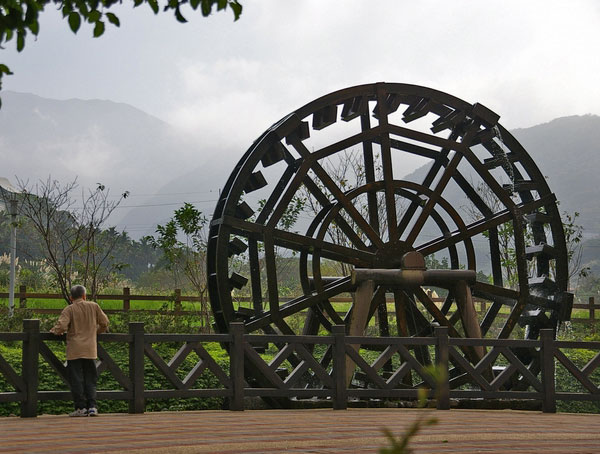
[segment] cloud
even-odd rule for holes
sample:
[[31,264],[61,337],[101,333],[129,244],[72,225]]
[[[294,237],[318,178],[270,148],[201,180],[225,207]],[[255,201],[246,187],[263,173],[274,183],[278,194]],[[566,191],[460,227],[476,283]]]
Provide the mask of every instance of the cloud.
[[9,48],[6,55],[17,75],[6,79],[7,89],[34,92],[47,97],[105,98],[129,103],[175,124],[180,130],[191,131],[212,149],[234,148],[243,151],[261,132],[284,115],[328,92],[349,86],[380,81],[413,83],[445,91],[471,102],[481,102],[501,115],[507,127],[527,126],[569,114],[600,113],[600,94],[596,79],[600,69],[600,42],[596,35],[600,9],[596,0],[567,2],[552,0],[492,0],[484,2],[461,0],[450,2],[427,0],[416,2],[348,0],[341,2],[274,0],[246,1],[241,19],[234,23],[229,12],[205,18],[189,13],[190,24],[180,25],[168,14],[153,15],[121,6],[119,13],[123,25],[118,29],[112,28],[98,41],[79,35],[75,39],[58,13],[44,16],[40,38],[19,55]]
[[58,143],[45,143],[41,145],[45,153],[49,153],[57,157],[58,164],[68,173],[74,175],[78,175],[82,180],[87,181],[90,179],[98,178],[98,175],[104,175],[114,169],[115,159],[118,149],[106,141],[101,130],[97,125],[94,125],[87,130],[76,136],[71,138],[67,141],[62,141]]
[[184,93],[166,115],[167,121],[180,129],[197,137],[205,147],[221,150],[245,150],[255,138],[273,123],[290,111],[301,106],[306,100],[300,101],[307,88],[303,84],[301,75],[294,75],[284,63],[263,62],[236,57],[216,61],[212,64],[185,62],[179,63],[177,72]]
[[264,2],[247,4],[242,21],[230,27],[231,34],[214,44],[216,48],[207,55],[201,51],[179,60],[172,75],[174,90],[165,118],[180,128],[194,132],[210,145],[244,149],[268,126],[289,112],[326,93],[349,86],[380,81],[416,83],[445,91],[471,102],[481,102],[500,114],[508,127],[532,125],[566,114],[600,112],[600,94],[596,88],[595,77],[600,68],[589,56],[600,51],[598,40],[594,37],[596,18],[589,10],[587,1],[565,6],[559,2],[532,3],[500,2],[385,2],[369,3],[356,0],[331,3],[312,0],[303,2]]

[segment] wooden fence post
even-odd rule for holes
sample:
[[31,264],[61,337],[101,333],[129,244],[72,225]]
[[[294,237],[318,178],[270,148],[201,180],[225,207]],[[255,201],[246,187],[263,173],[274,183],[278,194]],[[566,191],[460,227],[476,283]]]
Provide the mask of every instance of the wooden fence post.
[[181,293],[181,289],[175,289],[175,293],[174,308],[175,312],[178,313],[182,311]]
[[588,300],[589,306],[589,318],[590,320],[594,320],[595,318],[595,298],[593,297],[589,297],[589,302]]
[[27,300],[28,299],[23,296],[25,294],[27,290],[26,285],[20,285],[19,288],[19,293],[21,293],[21,295],[19,299],[19,307],[22,308],[26,308],[26,304]]
[[332,334],[334,339],[333,352],[333,376],[335,386],[333,400],[333,410],[343,410],[347,409],[347,401],[346,366],[346,352],[345,325],[334,325],[332,328]]
[[441,326],[439,327],[435,327],[436,347],[435,345],[436,361],[436,366],[438,369],[438,373],[443,374],[443,380],[439,380],[437,384],[438,388],[436,393],[437,397],[437,410],[449,410],[450,406],[449,391],[449,376],[448,372],[449,368],[449,346],[448,327]]
[[542,386],[543,390],[542,397],[542,411],[545,413],[556,413],[555,377],[555,363],[554,358],[555,348],[554,331],[551,329],[540,329],[541,352],[540,350],[542,364],[541,373]]
[[130,288],[128,287],[124,287],[123,290],[123,310],[125,311],[129,311],[130,309],[130,301],[131,303],[130,296]]
[[129,413],[144,413],[145,402],[144,395],[144,323],[140,322],[129,322],[129,334],[133,336],[129,346],[129,375],[132,385],[131,389],[132,395],[129,401]]
[[37,417],[37,399],[39,380],[38,372],[39,368],[40,332],[40,321],[36,319],[23,320],[23,330],[26,335],[26,340],[24,340],[22,350],[22,367],[23,379],[26,385],[25,394],[25,399],[21,403],[21,417]]
[[244,372],[244,324],[240,322],[233,322],[229,324],[232,338],[230,346],[230,374],[232,386],[232,395],[229,406],[232,411],[244,411],[244,385],[245,381]]

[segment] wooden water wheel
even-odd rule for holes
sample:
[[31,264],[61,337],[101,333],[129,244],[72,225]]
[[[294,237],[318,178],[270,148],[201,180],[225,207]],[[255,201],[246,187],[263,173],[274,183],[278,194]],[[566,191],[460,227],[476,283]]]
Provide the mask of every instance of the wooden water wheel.
[[[352,306],[341,309],[333,302],[339,296],[354,296],[356,286],[349,277],[353,268],[399,269],[403,255],[416,251],[430,265],[445,262],[450,270],[488,270],[468,286],[473,296],[487,301],[487,311],[476,320],[482,337],[513,337],[538,338],[540,328],[553,328],[570,317],[572,298],[568,291],[568,260],[563,229],[555,197],[535,163],[514,137],[498,123],[499,116],[481,104],[470,104],[448,94],[420,86],[390,83],[378,83],[347,88],[324,96],[287,115],[264,132],[240,159],[224,186],[211,223],[208,250],[209,292],[217,330],[226,333],[230,321],[243,321],[248,333],[316,334],[330,331],[333,324],[351,324]],[[431,335],[433,325],[452,326],[454,335],[467,335],[454,311],[457,295],[450,289],[437,304],[426,287],[395,288],[382,284],[373,289],[365,326],[371,335]],[[282,301],[284,276],[295,275],[303,290],[290,300]],[[291,230],[282,227],[286,217],[300,199],[307,207]],[[405,164],[418,158],[426,171],[409,175]],[[231,292],[240,288],[250,297],[251,307],[237,302]],[[342,177],[331,170],[347,163],[352,158],[351,178]]]

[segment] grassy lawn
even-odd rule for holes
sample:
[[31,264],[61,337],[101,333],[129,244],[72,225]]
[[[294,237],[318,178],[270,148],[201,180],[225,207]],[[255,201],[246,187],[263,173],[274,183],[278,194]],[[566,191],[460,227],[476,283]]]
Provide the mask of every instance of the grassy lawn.
[[[66,303],[63,299],[27,299],[26,307],[30,309],[61,309],[65,307]],[[8,299],[3,297],[0,301],[0,307],[8,307]],[[18,299],[15,299],[15,307],[18,308],[20,303]]]
[[[169,295],[165,295],[164,301],[131,300],[130,305],[131,310],[138,311],[148,310],[151,311],[161,310],[170,311],[174,310],[174,303]],[[35,298],[27,298],[26,308],[30,309],[53,309],[60,310],[64,308],[66,304],[63,299]],[[97,301],[104,310],[123,310],[123,301],[117,300],[112,300],[100,299]],[[573,309],[572,314],[572,320],[581,321],[589,319],[589,311],[586,309]],[[351,306],[351,302],[333,302],[332,305],[338,313],[343,314],[347,313]],[[193,313],[200,310],[200,303],[183,301],[181,304],[183,310]],[[252,303],[248,300],[233,303],[235,307],[239,307],[252,308]],[[510,312],[511,308],[508,306],[503,306],[499,313],[499,317],[506,317]],[[389,315],[393,316],[395,312],[394,304],[388,301],[387,307]],[[476,302],[475,307],[481,319],[485,313],[481,311],[481,304]],[[8,299],[3,297],[0,301],[0,307],[8,307]],[[457,308],[454,303],[450,309],[450,314],[454,313]],[[269,311],[269,306],[266,301],[264,305],[264,310]],[[15,299],[15,306],[19,308],[19,301]],[[303,316],[308,311],[304,310],[298,315]],[[442,303],[439,302],[435,304],[441,309]],[[490,305],[488,302],[485,309],[489,309]],[[600,318],[600,312],[597,318]]]
[[[174,306],[174,302],[169,300],[169,296],[165,296],[165,301],[130,300],[130,308],[133,310],[159,310],[164,309],[173,310]],[[40,299],[28,298],[25,306],[29,309],[62,309],[66,306],[66,302],[61,299]],[[118,300],[103,300],[101,299],[96,302],[105,310],[121,310],[123,307],[123,302]],[[194,311],[200,309],[200,303],[183,301],[182,306],[183,310]],[[8,307],[8,299],[4,298],[0,300],[0,307]],[[15,307],[19,308],[19,301],[15,299]]]

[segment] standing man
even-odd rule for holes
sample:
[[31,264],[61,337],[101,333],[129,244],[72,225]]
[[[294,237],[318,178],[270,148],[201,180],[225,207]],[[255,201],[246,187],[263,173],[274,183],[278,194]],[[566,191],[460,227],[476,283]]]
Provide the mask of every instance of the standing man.
[[63,310],[56,324],[49,332],[59,335],[67,333],[67,343],[66,348],[67,366],[74,403],[75,410],[68,415],[74,417],[83,416],[97,416],[98,412],[96,404],[96,393],[97,373],[95,362],[97,355],[97,334],[107,331],[109,322],[107,317],[98,304],[91,301],[86,301],[86,288],[81,285],[76,285],[71,288],[71,304]]

